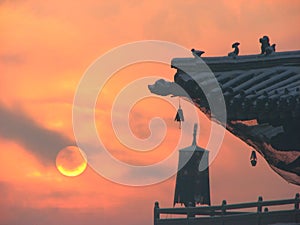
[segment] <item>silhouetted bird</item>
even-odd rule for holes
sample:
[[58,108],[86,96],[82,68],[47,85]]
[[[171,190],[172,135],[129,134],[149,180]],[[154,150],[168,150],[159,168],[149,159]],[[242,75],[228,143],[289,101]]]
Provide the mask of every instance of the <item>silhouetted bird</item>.
[[194,48],[192,49],[191,50],[191,51],[195,58],[196,57],[201,57],[202,54],[206,52],[199,50],[195,50]]
[[237,55],[238,57],[239,52],[239,48],[237,47],[241,44],[238,42],[236,42],[232,44],[232,48],[234,48],[234,51],[229,53],[228,54],[229,57],[236,58]]

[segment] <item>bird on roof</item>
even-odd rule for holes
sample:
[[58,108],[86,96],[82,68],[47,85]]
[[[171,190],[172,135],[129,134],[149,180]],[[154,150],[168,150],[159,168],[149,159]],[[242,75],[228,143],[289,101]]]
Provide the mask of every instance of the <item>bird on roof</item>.
[[195,50],[194,48],[192,49],[191,50],[191,51],[195,58],[200,57],[201,57],[201,55],[205,53],[204,51],[200,50]]
[[232,48],[234,48],[233,52],[228,53],[228,56],[234,58],[236,58],[238,56],[239,52],[239,48],[237,47],[241,44],[238,42],[236,42],[232,44]]

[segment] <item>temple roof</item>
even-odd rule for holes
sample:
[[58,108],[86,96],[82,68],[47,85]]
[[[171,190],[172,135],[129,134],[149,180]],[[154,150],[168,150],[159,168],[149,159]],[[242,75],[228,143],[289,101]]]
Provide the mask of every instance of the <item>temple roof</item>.
[[200,152],[204,152],[209,153],[209,151],[205,149],[198,146],[197,143],[197,134],[198,124],[194,124],[194,128],[193,137],[192,144],[189,146],[181,149],[178,151],[182,151],[193,152],[195,151]]
[[[195,58],[174,58],[171,62],[171,66],[177,70],[174,76],[174,82],[170,82],[163,80],[158,80],[155,84],[147,86],[152,93],[165,96],[168,95],[182,96],[192,100],[197,107],[209,117],[221,122],[222,125],[228,130],[243,141],[257,150],[265,159],[269,164],[271,168],[289,182],[300,185],[300,134],[299,130],[300,124],[300,51],[283,52],[273,53],[269,55],[264,54],[232,57],[200,57],[194,54]],[[220,94],[224,97],[226,108],[227,121],[225,125],[219,118],[218,112],[211,112],[207,98],[211,96],[220,96]],[[185,89],[178,88],[178,85]]]
[[[264,68],[276,66],[280,65],[287,66],[300,66],[300,49],[299,51],[295,51],[277,52],[270,55],[252,54],[254,55],[243,55],[239,56],[234,59],[230,57],[226,56],[216,57],[200,57],[210,68],[214,72],[220,71],[245,70],[260,68]],[[172,59],[171,64],[172,68],[181,68],[186,67],[191,68],[191,66],[198,64],[196,63],[201,63],[198,58],[192,57],[190,58],[176,58]]]
[[229,120],[248,120],[257,119],[272,123],[278,123],[278,120],[284,120],[288,117],[292,119],[300,119],[300,51],[285,52],[275,53],[269,56],[263,55],[258,55],[240,56],[235,59],[228,57],[203,57],[201,62],[198,58],[174,58],[171,63],[172,67],[177,69],[174,79],[176,83],[183,87],[196,102],[203,107],[209,107],[204,96],[212,94],[215,90],[211,89],[209,93],[204,93],[197,91],[197,83],[209,86],[212,79],[208,75],[209,71],[205,69],[204,62],[208,66],[215,76],[222,90],[226,102],[227,114]]
[[203,152],[207,152],[208,154],[209,151],[196,145],[193,145],[186,147],[179,150],[180,151],[191,151],[192,152],[196,151]]

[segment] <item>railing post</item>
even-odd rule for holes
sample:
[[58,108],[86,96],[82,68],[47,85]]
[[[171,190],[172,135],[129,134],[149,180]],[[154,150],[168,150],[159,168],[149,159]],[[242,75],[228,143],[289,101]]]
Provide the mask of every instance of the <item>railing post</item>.
[[295,210],[299,210],[299,208],[300,196],[298,192],[295,197],[295,205],[294,206]]
[[262,204],[261,204],[263,200],[263,199],[260,195],[258,198],[257,211],[259,213],[263,212],[262,211]]
[[299,193],[296,193],[295,198],[295,206],[294,204],[295,212],[295,222],[299,222],[299,218],[298,220],[299,216],[299,207],[300,197]]
[[258,219],[258,223],[256,224],[260,225],[261,223],[261,219],[262,205],[263,200],[262,196],[259,196],[258,199],[257,207]]
[[157,221],[160,219],[159,206],[159,202],[156,201],[154,207],[154,225],[157,225]]
[[190,202],[188,203],[187,214],[187,218],[194,217],[195,217],[194,213],[192,213],[190,212],[192,207],[194,207],[192,202]]
[[222,206],[221,211],[222,209],[222,216],[221,214],[222,220],[222,225],[224,225],[225,224],[224,217],[226,213],[226,207],[227,203],[226,200],[223,200],[222,202]]
[[222,215],[225,215],[226,213],[226,207],[227,203],[226,200],[223,200],[222,203]]

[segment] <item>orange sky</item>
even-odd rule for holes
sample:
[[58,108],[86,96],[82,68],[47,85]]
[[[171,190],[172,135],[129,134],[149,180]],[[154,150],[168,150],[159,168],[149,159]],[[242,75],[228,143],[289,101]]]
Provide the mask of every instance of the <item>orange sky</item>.
[[[240,42],[240,54],[257,54],[260,50],[258,38],[268,34],[272,42],[276,43],[277,51],[300,50],[298,25],[300,20],[300,2],[296,0],[284,1],[185,1],[102,1],[95,0],[79,1],[36,1],[32,0],[16,1],[1,0],[0,5],[0,92],[0,224],[18,225],[29,224],[60,225],[77,224],[97,225],[124,224],[132,225],[143,224],[152,224],[152,210],[154,202],[158,200],[163,208],[172,206],[175,178],[173,177],[161,183],[145,187],[128,187],[111,182],[98,175],[90,166],[81,176],[70,178],[61,175],[55,167],[55,156],[60,149],[74,143],[72,123],[72,104],[77,84],[85,71],[94,60],[114,47],[134,41],[153,39],[173,42],[188,48],[197,48],[206,51],[205,56],[226,55],[231,49],[231,44],[236,41]],[[120,90],[130,82],[145,76],[161,76],[172,81],[175,70],[166,65],[151,63],[143,63],[123,69],[114,75],[100,94],[96,109],[96,121],[99,134],[112,154],[119,159],[135,165],[150,164],[163,159],[173,151],[179,136],[178,124],[173,123],[176,110],[163,100],[155,99],[146,99],[140,102],[133,108],[129,118],[132,131],[140,138],[147,138],[150,133],[148,124],[152,117],[160,117],[164,119],[168,129],[166,137],[159,147],[146,153],[136,152],[122,146],[114,135],[110,122],[110,112],[113,100]],[[251,148],[227,132],[222,147],[210,170],[212,200],[213,204],[220,204],[224,198],[229,202],[254,201],[260,195],[267,199],[293,198],[299,187],[289,184],[271,170],[261,156],[255,169],[251,167],[249,161]],[[200,131],[199,144],[205,148],[209,134],[209,120],[200,112]],[[183,110],[188,108],[189,103],[182,102]],[[191,143],[191,137],[187,137],[186,143]]]

